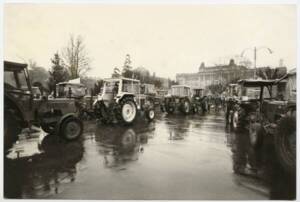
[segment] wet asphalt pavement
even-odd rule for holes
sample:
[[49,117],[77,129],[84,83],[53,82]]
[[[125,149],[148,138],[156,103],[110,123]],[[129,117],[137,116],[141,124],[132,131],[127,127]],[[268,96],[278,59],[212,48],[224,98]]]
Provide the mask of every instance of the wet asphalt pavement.
[[[207,199],[240,200],[290,199],[295,198],[295,184],[294,179],[283,172],[278,166],[274,160],[272,148],[266,151],[268,158],[262,161],[248,149],[248,139],[244,136],[233,133],[225,125],[223,112],[217,114],[195,115],[188,116],[159,114],[154,122],[150,123],[140,119],[132,127],[104,126],[93,121],[86,122],[83,137],[76,141],[67,143],[55,136],[37,133],[36,137],[29,138],[25,135],[13,149],[11,153],[5,158],[4,193],[6,198],[39,198],[72,199],[190,199],[203,200]],[[243,168],[244,172],[236,174],[233,168]],[[262,169],[253,171],[252,167],[258,167]]]

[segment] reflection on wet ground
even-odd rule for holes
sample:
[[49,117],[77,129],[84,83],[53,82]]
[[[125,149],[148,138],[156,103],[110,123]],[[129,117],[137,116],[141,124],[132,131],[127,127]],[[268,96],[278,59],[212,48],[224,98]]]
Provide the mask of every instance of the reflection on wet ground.
[[[263,151],[255,152],[251,149],[247,135],[233,133],[230,128],[226,128],[222,113],[216,115],[214,114],[186,116],[176,115],[169,116],[164,114],[158,116],[155,122],[149,123],[140,120],[134,125],[129,127],[115,126],[105,126],[91,122],[85,122],[85,132],[82,138],[73,142],[66,142],[55,136],[25,140],[22,148],[21,155],[14,155],[15,151],[11,152],[5,159],[4,192],[6,198],[46,198],[69,199],[233,199],[290,199],[295,197],[295,177],[290,177],[284,173],[274,158],[274,152],[271,146]],[[26,150],[39,150],[29,153],[25,156]]]

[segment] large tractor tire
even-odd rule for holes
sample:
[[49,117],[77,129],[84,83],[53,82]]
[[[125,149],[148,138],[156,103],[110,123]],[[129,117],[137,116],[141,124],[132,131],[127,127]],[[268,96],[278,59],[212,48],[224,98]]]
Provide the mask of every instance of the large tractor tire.
[[69,141],[74,140],[78,138],[82,135],[83,131],[83,125],[81,121],[81,120],[76,117],[72,116],[72,117],[67,118],[64,120],[62,122],[60,126],[60,131],[59,129],[60,136]]
[[121,120],[124,124],[130,124],[134,122],[137,115],[137,107],[134,101],[131,97],[126,97],[120,101],[120,116],[119,116]]
[[20,124],[18,115],[17,114],[13,109],[7,109],[9,110],[5,110],[4,119],[4,149],[5,151],[9,149],[18,138],[18,134],[21,132],[22,128]]
[[296,171],[296,117],[294,116],[287,116],[282,118],[279,122],[277,133],[274,138],[276,152],[280,163],[285,170],[289,173],[294,174]]
[[190,113],[191,109],[191,105],[189,101],[188,100],[184,100],[181,107],[182,112],[186,115]]

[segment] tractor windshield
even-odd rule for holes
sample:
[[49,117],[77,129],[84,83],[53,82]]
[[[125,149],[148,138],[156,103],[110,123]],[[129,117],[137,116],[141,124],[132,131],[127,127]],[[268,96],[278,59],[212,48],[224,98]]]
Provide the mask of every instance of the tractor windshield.
[[5,70],[4,75],[5,82],[6,86],[13,89],[17,89],[26,91],[29,90],[28,87],[28,83],[27,83],[25,71],[21,70],[17,70],[19,71],[13,70],[15,71],[9,71]]
[[[240,89],[238,89],[238,93],[239,97],[245,96],[249,98],[248,99],[252,100],[256,100],[260,99],[260,94],[261,90],[260,87],[243,87]],[[267,87],[264,87],[263,93],[263,97],[266,99],[271,98],[271,96],[269,90],[268,91]]]
[[177,96],[189,96],[190,90],[188,87],[172,87],[172,95]]
[[134,81],[130,80],[123,80],[122,91],[122,92],[126,92],[131,93],[138,94],[139,92],[140,87],[139,82]]
[[105,93],[117,93],[118,91],[119,83],[121,82],[117,81],[107,81],[107,83],[106,81],[104,85],[105,89]]

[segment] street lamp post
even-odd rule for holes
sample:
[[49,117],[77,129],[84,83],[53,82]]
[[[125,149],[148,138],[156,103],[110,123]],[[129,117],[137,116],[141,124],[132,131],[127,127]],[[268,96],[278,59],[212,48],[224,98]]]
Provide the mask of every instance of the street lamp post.
[[[257,51],[263,49],[267,49],[270,54],[274,53],[273,52],[270,48],[266,47],[262,46],[264,47],[254,47],[254,76],[255,80],[257,77],[257,73],[256,75],[257,71],[257,66],[256,68],[257,60]],[[251,50],[253,48],[247,48],[243,50],[241,54],[241,56],[242,58],[244,54],[247,50]]]

